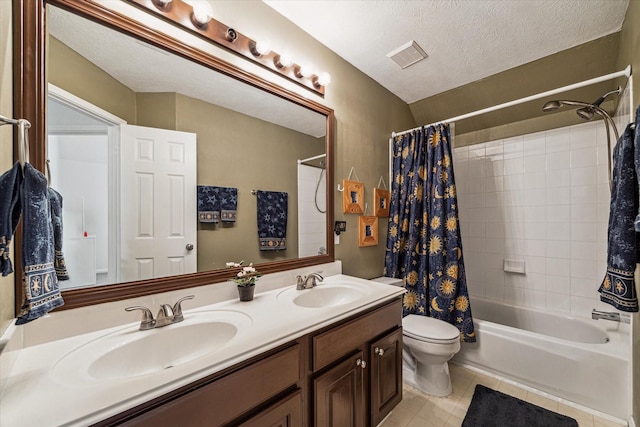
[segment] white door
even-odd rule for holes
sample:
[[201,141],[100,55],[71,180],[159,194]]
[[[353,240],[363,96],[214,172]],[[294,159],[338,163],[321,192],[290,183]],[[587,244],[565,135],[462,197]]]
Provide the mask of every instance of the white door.
[[120,281],[130,281],[197,272],[196,209],[196,134],[122,124],[121,133],[121,270]]

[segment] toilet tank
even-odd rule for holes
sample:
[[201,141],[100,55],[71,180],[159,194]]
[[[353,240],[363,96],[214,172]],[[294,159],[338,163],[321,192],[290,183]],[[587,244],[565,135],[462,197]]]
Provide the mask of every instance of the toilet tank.
[[373,281],[382,283],[394,286],[403,287],[403,280],[399,278],[395,278],[387,277],[382,276],[377,278],[371,279]]

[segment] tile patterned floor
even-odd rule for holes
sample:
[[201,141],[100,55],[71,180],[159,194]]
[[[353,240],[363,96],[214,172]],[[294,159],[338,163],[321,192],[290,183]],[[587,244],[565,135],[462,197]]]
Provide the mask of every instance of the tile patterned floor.
[[544,397],[513,385],[450,363],[453,391],[446,399],[427,395],[407,385],[404,386],[403,401],[393,410],[392,414],[378,427],[460,427],[470,404],[476,384],[481,384],[545,408],[571,417],[577,420],[580,427],[620,427],[620,425]]

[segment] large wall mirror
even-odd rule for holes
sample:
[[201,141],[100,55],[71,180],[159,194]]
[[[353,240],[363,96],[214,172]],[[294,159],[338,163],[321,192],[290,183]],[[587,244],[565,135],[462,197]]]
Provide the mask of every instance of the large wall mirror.
[[[245,260],[260,265],[260,271],[271,272],[333,261],[333,240],[330,226],[333,222],[332,177],[333,111],[303,96],[280,87],[169,36],[97,3],[73,0],[25,0],[16,4],[16,14],[25,14],[20,32],[23,76],[17,83],[18,108],[33,124],[31,148],[33,164],[43,171],[48,161],[51,186],[63,196],[64,250],[70,280],[60,282],[67,308],[222,281],[232,276],[225,262]],[[267,225],[268,217],[260,216],[258,191],[286,193],[287,207],[274,203],[282,218]],[[275,227],[275,235],[286,234],[286,247],[275,251],[260,245],[259,230]],[[217,222],[209,215],[210,210],[223,212]],[[26,54],[33,47],[36,56]]]

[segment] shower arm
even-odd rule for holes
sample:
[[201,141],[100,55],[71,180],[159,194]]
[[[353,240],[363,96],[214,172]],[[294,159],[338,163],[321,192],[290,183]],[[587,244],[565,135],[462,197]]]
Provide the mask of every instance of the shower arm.
[[619,137],[619,133],[613,120],[609,114],[603,109],[596,105],[578,101],[563,100],[558,102],[562,105],[566,105],[578,107],[587,107],[593,109],[593,111],[599,114],[605,120],[605,127],[607,134],[607,143],[608,155],[607,159],[609,188],[612,189],[612,151],[609,125],[613,128],[615,138],[617,143]]

